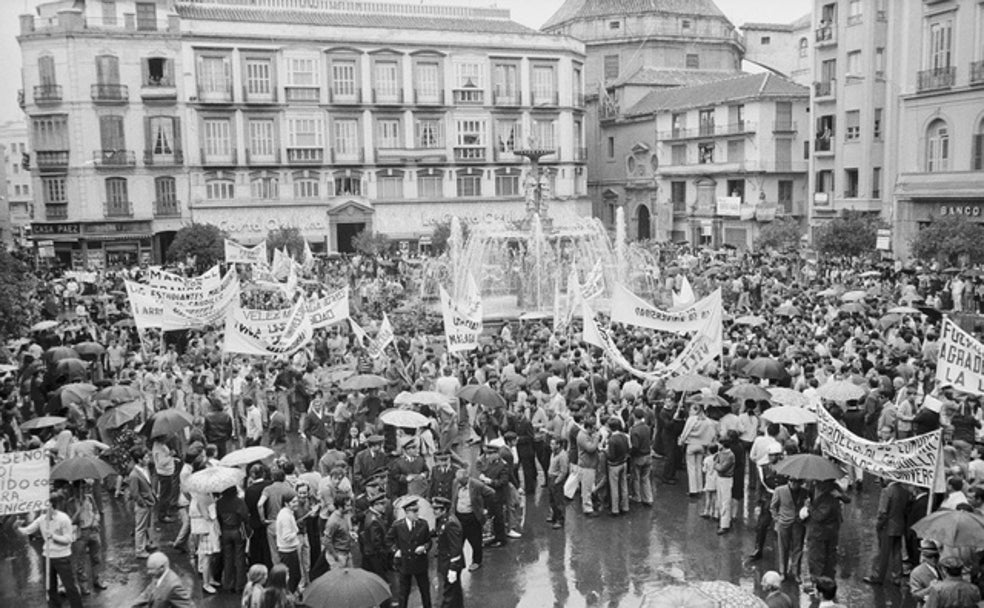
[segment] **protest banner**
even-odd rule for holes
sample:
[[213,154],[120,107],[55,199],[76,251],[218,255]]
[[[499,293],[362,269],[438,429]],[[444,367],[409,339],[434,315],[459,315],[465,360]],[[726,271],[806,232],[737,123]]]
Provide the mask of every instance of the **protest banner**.
[[958,326],[948,315],[943,321],[941,333],[938,359],[936,369],[936,380],[943,386],[951,386],[960,391],[977,395],[984,395],[984,345]]
[[681,276],[681,285],[679,291],[673,290],[671,292],[673,308],[676,310],[690,306],[696,302],[696,297],[691,285],[686,276]]
[[393,341],[395,334],[387,315],[384,313],[375,338],[368,343],[367,351],[371,358],[376,359],[381,357],[386,347]]
[[271,276],[278,281],[287,279],[291,269],[294,263],[292,258],[286,252],[286,250],[279,249],[275,249],[273,255],[273,262],[270,271]]
[[723,318],[722,300],[720,288],[703,299],[684,309],[676,311],[662,311],[649,304],[634,294],[623,285],[616,283],[611,303],[611,321],[660,331],[683,333],[700,330],[715,312],[721,313]]
[[308,305],[308,311],[313,329],[320,329],[348,319],[350,315],[349,304],[349,287],[343,287],[322,297],[309,300]]
[[869,441],[853,434],[837,422],[825,408],[821,407],[817,409],[818,419],[818,433],[823,453],[849,465],[857,467],[882,478],[927,488],[934,488],[936,492],[945,492],[945,478],[941,453],[942,431],[938,430],[906,439],[881,443]]
[[215,265],[203,274],[196,277],[185,277],[157,268],[149,267],[146,283],[156,289],[182,291],[200,291],[216,288],[221,280],[219,265]]
[[154,328],[166,330],[175,330],[184,328],[186,319],[176,314],[171,306],[151,296],[149,286],[144,285],[130,281],[124,281],[124,286],[127,293],[135,325],[140,330]]
[[440,287],[440,294],[447,347],[449,352],[459,352],[473,350],[479,346],[478,339],[483,329],[483,323],[481,313],[481,306],[460,306],[443,287]]
[[290,356],[308,344],[313,337],[313,331],[308,314],[305,300],[298,298],[290,309],[290,313],[280,333],[274,336],[263,336],[264,332],[257,322],[249,320],[241,309],[235,308],[226,320],[223,351],[258,356]]
[[0,454],[0,516],[6,516],[33,512],[45,509],[49,506],[50,494],[49,484],[50,468],[49,459],[43,448],[34,450],[4,453]]
[[225,257],[225,261],[229,263],[246,264],[266,266],[268,263],[268,257],[266,240],[252,247],[248,247],[227,239],[224,241]]

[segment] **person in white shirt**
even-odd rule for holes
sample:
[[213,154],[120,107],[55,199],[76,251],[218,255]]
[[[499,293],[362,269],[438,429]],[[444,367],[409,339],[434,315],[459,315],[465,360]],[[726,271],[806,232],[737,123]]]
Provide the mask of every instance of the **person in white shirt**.
[[261,410],[251,397],[243,397],[243,403],[246,407],[246,446],[255,446],[260,445],[263,435],[264,429]]
[[73,525],[70,517],[63,511],[64,497],[58,493],[52,493],[50,500],[50,506],[45,513],[26,525],[20,525],[15,529],[25,537],[39,531],[44,541],[43,554],[49,563],[48,582],[48,600],[50,606],[58,606],[62,603],[58,593],[58,582],[60,578],[71,608],[83,608],[81,594],[76,583],[72,561],[72,544],[74,540]]
[[277,515],[275,524],[276,536],[276,546],[281,563],[288,567],[289,573],[289,589],[291,593],[295,592],[301,579],[300,559],[299,552],[300,547],[299,530],[295,516],[295,510],[300,506],[296,494],[290,492],[285,497],[281,508]]

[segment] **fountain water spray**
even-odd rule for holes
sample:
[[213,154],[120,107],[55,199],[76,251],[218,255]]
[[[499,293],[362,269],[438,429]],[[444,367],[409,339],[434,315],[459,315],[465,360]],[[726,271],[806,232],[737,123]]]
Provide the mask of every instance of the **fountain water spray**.
[[625,283],[627,268],[627,263],[626,246],[627,248],[626,233],[625,214],[623,206],[618,206],[616,210],[615,219],[615,241],[614,245],[616,265],[616,277],[619,282]]

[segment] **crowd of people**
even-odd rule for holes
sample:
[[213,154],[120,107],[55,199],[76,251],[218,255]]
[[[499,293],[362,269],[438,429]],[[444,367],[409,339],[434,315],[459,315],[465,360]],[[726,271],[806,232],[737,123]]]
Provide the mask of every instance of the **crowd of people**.
[[[411,327],[398,328],[395,346],[375,360],[343,325],[319,331],[310,345],[286,361],[223,356],[219,329],[144,336],[129,324],[122,279],[139,277],[141,270],[100,273],[83,288],[63,289],[68,279],[50,275],[35,300],[57,324],[10,342],[3,387],[2,442],[4,450],[47,449],[54,464],[78,456],[99,457],[115,469],[106,480],[55,481],[51,511],[17,526],[27,536],[40,532],[50,564],[50,598],[57,603],[59,580],[73,608],[105,586],[100,571],[103,502],[121,499],[132,513],[134,548],[154,582],[142,602],[166,595],[173,606],[189,605],[191,595],[172,574],[166,552],[191,554],[203,593],[237,592],[246,608],[290,607],[320,575],[340,568],[359,567],[386,579],[399,606],[406,606],[415,582],[423,606],[431,606],[431,561],[440,577],[441,606],[462,606],[461,576],[481,568],[487,552],[524,536],[526,501],[543,488],[550,502],[549,526],[560,531],[569,516],[617,516],[653,506],[656,492],[684,492],[672,487],[680,482],[721,535],[728,535],[746,497],[756,508],[754,561],[768,556],[777,565],[762,581],[768,606],[791,606],[782,584],[803,584],[830,607],[835,599],[839,527],[854,493],[878,490],[878,554],[864,582],[907,586],[915,602],[933,607],[977,605],[984,580],[980,547],[954,546],[916,534],[912,524],[937,508],[984,514],[984,416],[979,397],[939,385],[935,376],[942,314],[976,310],[982,303],[978,273],[867,260],[816,261],[797,257],[682,249],[663,252],[661,300],[687,276],[699,295],[722,288],[727,315],[724,355],[704,369],[701,386],[675,391],[672,381],[641,381],[603,358],[572,331],[555,331],[549,321],[505,321],[465,358],[446,354],[442,338]],[[775,469],[788,455],[822,452],[816,425],[779,425],[764,420],[773,387],[797,390],[811,409],[824,408],[852,434],[882,443],[943,429],[948,493],[878,479],[847,465],[840,479],[817,481],[783,477]],[[417,265],[402,259],[322,261],[307,288],[352,287],[355,313],[370,328],[376,298],[419,293]],[[658,371],[685,347],[686,337],[614,325],[615,343],[638,370]],[[193,491],[186,482],[240,447],[269,446],[273,455],[247,464],[244,482],[214,493]],[[428,396],[410,406],[427,420],[420,427],[395,427],[380,417],[402,391]],[[858,385],[864,396],[844,401],[823,400],[817,389],[840,380]],[[104,346],[75,367],[48,353],[89,342]],[[172,410],[188,413],[189,424],[155,435],[155,415]],[[251,307],[279,307],[277,296],[255,289],[242,296]],[[373,388],[347,388],[346,379],[373,374],[386,380]],[[155,538],[154,518],[179,528],[173,538]],[[99,391],[75,398],[69,387],[88,382]],[[63,423],[32,428],[31,419],[61,415]],[[840,296],[850,289],[865,292],[848,306]]]

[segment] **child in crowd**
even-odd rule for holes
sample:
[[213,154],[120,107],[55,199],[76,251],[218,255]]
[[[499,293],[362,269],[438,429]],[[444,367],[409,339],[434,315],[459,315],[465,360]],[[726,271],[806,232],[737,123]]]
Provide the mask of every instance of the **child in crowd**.
[[710,444],[704,448],[704,457],[702,463],[702,470],[704,479],[703,494],[703,505],[701,517],[715,519],[719,516],[718,511],[718,506],[716,493],[717,475],[714,464],[716,454],[718,450],[717,444]]

